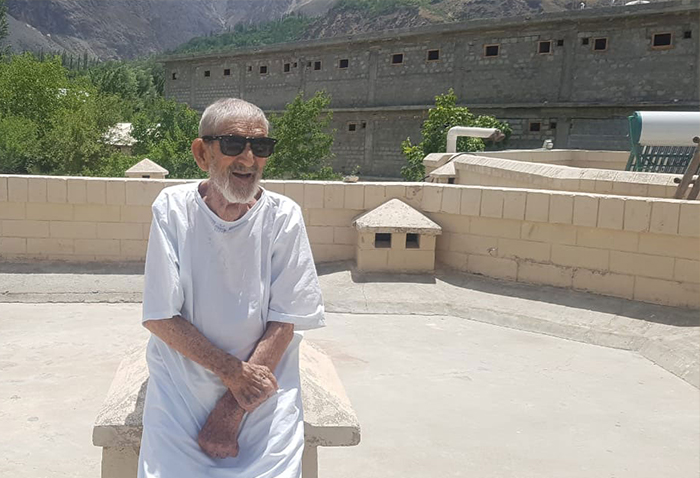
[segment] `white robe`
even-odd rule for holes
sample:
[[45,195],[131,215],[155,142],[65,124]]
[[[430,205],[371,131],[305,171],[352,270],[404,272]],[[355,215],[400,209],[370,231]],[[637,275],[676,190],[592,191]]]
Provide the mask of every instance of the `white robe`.
[[237,458],[211,459],[200,449],[196,438],[218,400],[227,390],[218,376],[175,351],[155,336],[151,337],[146,351],[150,375],[143,414],[143,430],[138,473],[138,478],[296,478],[300,476],[304,436],[298,358],[301,331],[324,326],[324,309],[318,280],[300,208],[291,199],[264,190],[258,202],[241,218],[233,222],[223,221],[210,210],[198,192],[198,182],[164,189],[155,201],[146,262],[142,321],[164,319],[179,315],[189,321],[215,345],[242,360],[247,360],[264,332],[268,320],[295,324],[295,336],[275,371],[279,387],[278,392],[245,418],[239,432],[239,454]]

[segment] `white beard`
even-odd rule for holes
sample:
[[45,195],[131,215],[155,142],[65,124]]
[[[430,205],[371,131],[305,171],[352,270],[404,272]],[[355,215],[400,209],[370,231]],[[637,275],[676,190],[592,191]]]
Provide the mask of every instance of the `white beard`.
[[210,174],[210,180],[212,184],[222,195],[227,202],[234,204],[246,204],[251,202],[254,198],[258,191],[261,178],[259,172],[253,172],[255,179],[248,185],[239,186],[234,184],[231,178],[231,170],[227,169],[221,174],[216,173]]

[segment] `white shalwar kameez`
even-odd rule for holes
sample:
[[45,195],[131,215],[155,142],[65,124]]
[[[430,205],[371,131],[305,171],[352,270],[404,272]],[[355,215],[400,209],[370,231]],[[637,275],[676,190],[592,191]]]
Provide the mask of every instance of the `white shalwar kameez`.
[[181,355],[155,336],[151,337],[146,351],[150,375],[143,414],[143,433],[139,461],[138,478],[296,478],[300,477],[304,435],[298,357],[301,334],[295,332],[324,326],[324,312],[321,294],[300,207],[287,197],[264,190],[259,200],[244,216],[233,222],[227,222],[215,215],[204,202],[198,190],[199,182],[164,189],[153,203],[153,216],[146,262],[143,308],[143,321],[165,319],[178,315],[189,321],[216,346],[242,360],[248,360],[270,321],[294,323],[295,334],[275,372],[279,388],[277,393],[244,418],[238,435],[239,453],[237,458],[212,459],[199,448],[197,438],[210,413],[227,389],[215,374]]

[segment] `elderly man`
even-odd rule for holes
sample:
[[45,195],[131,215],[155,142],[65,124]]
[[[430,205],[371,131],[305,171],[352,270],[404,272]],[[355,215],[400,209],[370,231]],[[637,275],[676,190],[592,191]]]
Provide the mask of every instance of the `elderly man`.
[[259,184],[267,158],[274,152],[275,140],[268,138],[268,123],[261,109],[237,98],[214,102],[204,113],[191,150],[199,167],[210,174],[207,180],[164,189],[155,201],[146,262],[143,314],[143,325],[153,333],[146,352],[150,375],[143,414],[143,429],[138,478],[200,478],[204,477],[287,478],[300,477],[304,435],[298,360],[299,331],[324,326],[324,308],[314,264],[299,205],[285,197],[262,189]]

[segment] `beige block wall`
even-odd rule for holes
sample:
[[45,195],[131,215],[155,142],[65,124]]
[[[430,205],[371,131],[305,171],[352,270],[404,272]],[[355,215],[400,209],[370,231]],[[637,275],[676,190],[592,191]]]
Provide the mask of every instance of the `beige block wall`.
[[[263,186],[293,198],[302,207],[316,262],[354,260],[359,242],[351,221],[366,210],[394,197],[422,211],[444,229],[436,242],[436,263],[491,277],[570,288],[655,303],[700,308],[700,202],[534,190],[391,182],[349,184],[333,182],[266,181]],[[144,261],[150,221],[150,204],[162,188],[184,182],[175,180],[67,178],[0,176],[0,261],[42,260],[89,261]]]

